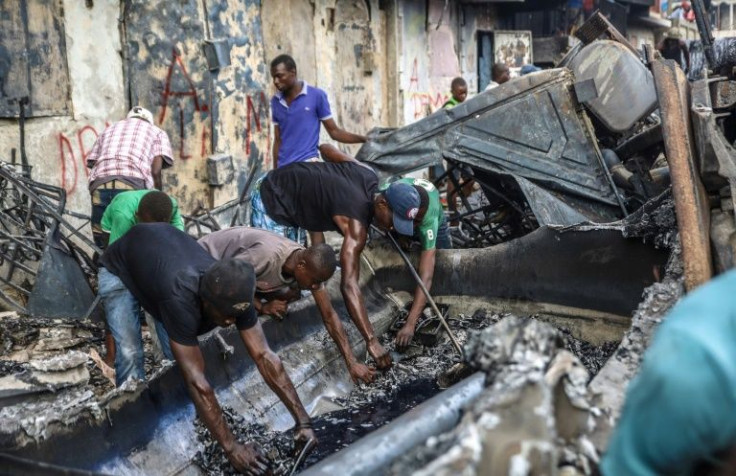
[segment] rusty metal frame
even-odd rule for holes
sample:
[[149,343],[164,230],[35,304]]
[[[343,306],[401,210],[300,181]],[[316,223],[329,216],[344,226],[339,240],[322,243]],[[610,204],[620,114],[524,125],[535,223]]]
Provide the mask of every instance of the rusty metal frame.
[[[80,231],[82,227],[76,227],[64,219],[66,200],[66,194],[63,189],[34,181],[27,177],[12,164],[0,162],[0,285],[0,300],[15,311],[26,312],[26,305],[38,278],[38,268],[47,246],[54,246],[62,248],[78,262],[88,281],[92,281],[97,272],[92,257],[92,253],[101,252],[88,237]],[[84,248],[71,239],[72,235],[89,248]],[[76,218],[90,219],[83,215],[71,214]]]
[[662,131],[667,159],[669,163],[679,231],[683,252],[685,287],[689,291],[708,281],[713,274],[710,240],[710,215],[708,199],[697,168],[694,137],[690,116],[690,86],[683,72],[674,61],[658,59],[650,63],[654,78],[662,119]]

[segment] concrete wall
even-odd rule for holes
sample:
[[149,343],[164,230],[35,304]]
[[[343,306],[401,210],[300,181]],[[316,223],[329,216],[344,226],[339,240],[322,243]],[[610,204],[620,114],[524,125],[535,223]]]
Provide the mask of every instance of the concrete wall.
[[[206,207],[217,206],[237,196],[237,190],[244,184],[249,166],[254,163],[264,169],[270,166],[268,91],[260,16],[260,2],[255,0],[190,0],[175,2],[150,2],[146,0],[126,0],[127,76],[130,86],[131,100],[151,109],[158,125],[168,132],[174,152],[175,166],[164,172],[164,190],[176,196],[185,210],[191,211],[201,204]],[[231,155],[235,168],[235,181],[218,187],[212,187],[207,184],[206,158],[214,153]],[[211,72],[201,48],[203,41],[208,38],[225,40],[230,46],[230,65]]]
[[[79,212],[89,214],[89,195],[86,188],[87,172],[84,161],[97,136],[108,123],[125,116],[126,106],[122,63],[120,54],[121,44],[117,20],[120,14],[120,4],[118,0],[95,0],[93,8],[87,8],[84,2],[76,0],[63,0],[64,24],[71,94],[72,114],[68,116],[31,118],[26,123],[26,150],[34,179],[64,188],[68,195],[68,207]],[[10,161],[12,148],[19,149],[20,140],[18,122],[14,120],[0,120],[0,159]],[[29,17],[35,13],[30,10]]]
[[[388,118],[386,99],[387,66],[386,61],[385,11],[379,9],[379,2],[375,0],[263,0],[262,15],[266,58],[269,63],[277,54],[290,54],[296,61],[300,79],[327,91],[334,118],[338,125],[349,131],[364,134],[374,127],[387,124]],[[344,150],[355,153],[358,146],[338,146]],[[331,142],[330,137],[322,130],[321,142]]]
[[[109,124],[123,118],[130,104],[140,104],[152,110],[156,123],[170,134],[176,166],[164,172],[164,190],[176,196],[186,213],[200,205],[214,207],[236,197],[252,163],[262,171],[271,168],[271,126],[269,100],[274,91],[267,64],[276,54],[289,53],[296,58],[301,78],[327,91],[336,122],[347,130],[364,134],[376,126],[401,126],[426,116],[440,107],[448,98],[451,79],[461,74],[468,80],[471,93],[477,89],[477,29],[493,30],[493,6],[459,6],[459,2],[390,0],[183,0],[177,2],[138,0],[95,0],[89,9],[83,1],[64,0],[64,22],[72,111],[68,116],[34,118],[27,121],[26,142],[34,179],[66,188],[70,210],[89,214],[85,158],[99,133]],[[233,156],[236,178],[226,186],[212,187],[207,184],[206,158],[219,152]],[[201,48],[205,38],[224,39],[230,46],[231,65],[210,72]],[[19,145],[18,124],[16,120],[0,120],[0,159],[10,160],[10,150]],[[357,145],[342,148],[355,153]],[[323,141],[330,141],[323,130]]]
[[[484,5],[483,6],[467,4],[460,8],[460,17],[461,17],[459,30],[460,46],[460,62],[464,77],[468,83],[468,90],[470,94],[474,94],[478,89],[478,42],[477,37],[479,31],[492,31],[496,29],[496,10],[494,6]],[[490,77],[490,70],[488,73]]]
[[400,37],[399,47],[400,107],[401,125],[410,123],[427,116],[438,109],[450,96],[450,83],[454,77],[463,76],[468,83],[469,94],[473,95],[478,88],[477,53],[477,34],[479,30],[491,31],[495,29],[495,7],[486,5],[461,5],[457,2],[451,2],[446,6],[443,0],[430,0],[427,8],[425,2],[401,2],[398,9]]

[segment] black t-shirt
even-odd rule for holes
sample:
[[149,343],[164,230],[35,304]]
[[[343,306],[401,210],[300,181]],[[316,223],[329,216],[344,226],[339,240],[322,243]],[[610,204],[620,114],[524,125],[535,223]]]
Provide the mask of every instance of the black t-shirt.
[[371,223],[373,212],[372,200],[378,185],[377,175],[369,168],[353,163],[318,163],[294,163],[270,172],[261,184],[261,197],[267,213],[275,221],[283,225],[300,227],[310,231],[339,231],[332,217],[339,215],[357,219],[367,227]]
[[[168,224],[161,223],[137,224],[106,250],[101,259],[102,264],[111,272],[119,277],[144,308],[156,319],[162,321],[171,340],[183,345],[198,345],[197,336],[214,328],[216,324],[203,316],[198,292],[201,275],[216,261],[192,237]],[[256,322],[241,316],[236,322],[238,329],[251,328]]]

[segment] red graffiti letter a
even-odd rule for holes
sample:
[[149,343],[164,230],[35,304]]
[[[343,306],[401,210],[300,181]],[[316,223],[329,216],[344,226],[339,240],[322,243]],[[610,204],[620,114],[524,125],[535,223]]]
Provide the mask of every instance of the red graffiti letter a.
[[[187,96],[191,97],[194,102],[194,109],[197,111],[207,111],[207,104],[200,105],[198,99],[196,90],[183,62],[180,55],[174,47],[171,65],[169,67],[164,88],[162,95],[162,106],[161,113],[159,117],[159,124],[163,123],[166,113],[169,97],[173,96],[178,97]],[[188,86],[187,90],[181,91],[172,91],[171,86],[173,74],[175,68],[179,69],[180,75]]]

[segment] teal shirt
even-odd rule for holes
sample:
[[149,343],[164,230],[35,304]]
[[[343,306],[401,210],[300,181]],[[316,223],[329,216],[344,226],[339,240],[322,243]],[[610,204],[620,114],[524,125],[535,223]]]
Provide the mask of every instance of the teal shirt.
[[[443,210],[441,205],[439,192],[433,184],[429,180],[414,178],[403,178],[396,181],[403,183],[424,188],[427,192],[429,197],[428,209],[424,216],[422,221],[418,228],[418,233],[415,229],[415,236],[418,235],[423,250],[428,250],[435,249],[438,229],[443,217]],[[382,188],[383,191],[390,184],[386,184]]]
[[[135,191],[127,191],[116,195],[104,212],[101,222],[101,226],[104,232],[109,233],[109,245],[121,237],[137,223],[136,213],[142,197],[153,190],[137,190]],[[178,208],[177,201],[171,196],[173,207],[172,217],[170,224],[183,231],[184,231],[184,224]]]
[[632,475],[689,475],[699,461],[712,460],[714,454],[736,445],[736,296],[736,271],[730,271],[695,290],[675,306],[657,330],[652,343],[646,352],[639,373],[632,381],[628,389],[622,414],[601,464],[604,476]]

